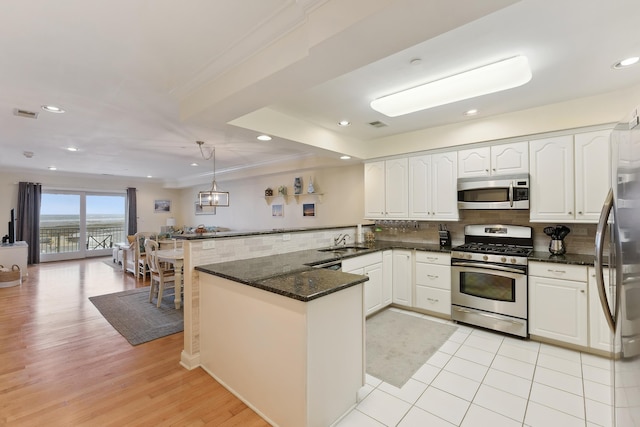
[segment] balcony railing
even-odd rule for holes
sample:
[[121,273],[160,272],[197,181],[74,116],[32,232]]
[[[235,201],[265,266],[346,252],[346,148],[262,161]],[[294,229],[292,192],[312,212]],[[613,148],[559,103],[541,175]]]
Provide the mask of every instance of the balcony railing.
[[107,249],[113,247],[114,243],[126,241],[124,228],[124,224],[100,224],[94,225],[88,224],[86,231],[86,241],[80,242],[80,230],[78,226],[40,227],[40,253],[46,254],[72,252],[78,252],[82,244],[84,249],[91,250]]

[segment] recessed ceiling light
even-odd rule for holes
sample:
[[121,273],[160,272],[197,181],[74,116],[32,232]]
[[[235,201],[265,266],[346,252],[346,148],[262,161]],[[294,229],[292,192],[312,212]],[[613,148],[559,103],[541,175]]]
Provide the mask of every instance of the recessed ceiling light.
[[54,113],[63,113],[66,111],[65,110],[61,108],[54,105],[42,105],[41,108],[45,111],[46,111]]
[[49,166],[48,169],[52,171],[54,171],[58,169],[54,166]]
[[74,147],[67,147],[67,150],[73,152],[77,152],[78,150],[78,148]]
[[192,163],[191,162],[190,166],[194,167],[198,166],[198,163],[194,163],[196,162]]
[[417,86],[373,100],[370,104],[371,108],[389,117],[395,117],[455,102],[522,86],[531,80],[532,74],[526,56],[519,55],[424,84]]
[[341,126],[345,127],[350,125],[351,123],[350,121],[346,120],[342,120],[338,122],[338,125]]
[[146,178],[152,178],[152,176],[151,175],[147,175]]
[[479,114],[477,109],[469,109],[471,110],[467,110],[464,114],[467,116],[471,116]]
[[257,138],[258,140],[263,141],[270,141],[272,138],[268,135],[259,135]]
[[626,58],[616,63],[611,67],[615,69],[620,69],[628,67],[632,65],[635,65],[640,59],[640,58],[636,56],[637,57],[632,57]]
[[343,155],[339,158],[343,160],[347,160],[351,159],[351,156],[345,155]]

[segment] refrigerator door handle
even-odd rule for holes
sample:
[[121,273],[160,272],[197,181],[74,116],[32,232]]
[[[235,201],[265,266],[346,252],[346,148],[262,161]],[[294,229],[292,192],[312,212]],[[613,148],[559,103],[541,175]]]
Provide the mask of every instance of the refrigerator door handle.
[[612,210],[614,201],[613,190],[609,188],[600,216],[596,232],[595,241],[595,264],[597,288],[601,306],[608,324],[612,332],[615,333],[616,327],[616,321],[615,314],[618,310],[615,306],[613,312],[610,310],[605,288],[603,270],[603,256],[605,232],[608,220]]

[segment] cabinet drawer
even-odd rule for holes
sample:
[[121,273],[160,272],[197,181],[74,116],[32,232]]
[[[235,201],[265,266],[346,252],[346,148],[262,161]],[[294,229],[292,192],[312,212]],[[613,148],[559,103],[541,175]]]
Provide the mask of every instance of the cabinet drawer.
[[425,286],[442,289],[450,291],[451,287],[451,267],[448,265],[437,265],[420,262],[416,262],[415,267],[415,283],[419,286]]
[[450,253],[429,252],[417,250],[415,253],[415,258],[416,262],[430,263],[434,264],[445,265],[450,266],[451,261],[450,260]]
[[373,252],[375,253],[368,254],[342,260],[342,267],[343,271],[350,271],[370,265],[382,262],[382,252]]
[[451,293],[445,290],[422,286],[416,286],[416,302],[415,306],[422,309],[449,315],[451,314]]
[[553,278],[566,280],[586,282],[588,277],[587,274],[587,267],[583,266],[553,263],[537,262],[533,261],[528,263],[529,271],[529,276]]

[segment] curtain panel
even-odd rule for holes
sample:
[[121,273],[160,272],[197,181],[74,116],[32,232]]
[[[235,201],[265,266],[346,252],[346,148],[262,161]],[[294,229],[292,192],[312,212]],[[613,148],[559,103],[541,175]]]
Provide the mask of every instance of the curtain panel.
[[126,208],[127,212],[127,234],[132,235],[136,234],[137,230],[137,207],[136,192],[136,188],[127,188]]
[[39,225],[41,200],[41,184],[37,183],[19,182],[16,233],[16,241],[26,241],[28,245],[28,264],[38,264],[40,261],[40,246],[39,237],[40,229]]

